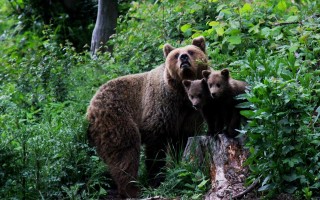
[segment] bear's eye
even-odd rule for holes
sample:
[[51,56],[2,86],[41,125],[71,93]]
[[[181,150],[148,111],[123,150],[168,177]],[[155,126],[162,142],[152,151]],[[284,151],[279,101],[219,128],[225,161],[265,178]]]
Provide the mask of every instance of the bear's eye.
[[190,95],[190,98],[193,99],[195,97],[192,95]]
[[213,85],[211,82],[209,85],[210,89]]
[[198,98],[201,98],[202,96],[202,94],[200,94],[199,93]]
[[174,55],[175,59],[178,59],[179,55],[179,53],[177,53]]
[[190,50],[189,49],[188,54],[192,56],[194,53],[194,52]]
[[216,85],[219,89],[221,85],[219,84]]

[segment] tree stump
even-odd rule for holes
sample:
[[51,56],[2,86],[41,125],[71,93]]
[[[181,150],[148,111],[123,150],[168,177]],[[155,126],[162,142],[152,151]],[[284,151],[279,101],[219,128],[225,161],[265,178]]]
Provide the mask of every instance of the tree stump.
[[245,180],[248,175],[248,168],[244,166],[244,162],[248,156],[248,151],[244,149],[244,140],[242,137],[232,138],[227,137],[225,134],[220,134],[215,137],[205,136],[189,137],[183,156],[185,160],[197,162],[201,167],[204,163],[204,159],[209,153],[211,183],[212,187],[205,196],[205,200],[218,200],[237,199],[241,198],[245,195],[257,185],[257,181],[247,188],[244,186]]

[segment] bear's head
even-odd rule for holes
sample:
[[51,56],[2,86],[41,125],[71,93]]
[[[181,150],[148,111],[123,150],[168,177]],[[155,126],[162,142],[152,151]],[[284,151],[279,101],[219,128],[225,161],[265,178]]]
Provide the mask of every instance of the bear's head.
[[183,84],[186,91],[189,99],[191,102],[193,107],[197,110],[198,110],[202,109],[205,104],[206,104],[208,99],[210,98],[210,94],[207,83],[205,79],[200,79],[202,80],[196,80],[192,81],[188,80],[183,80]]
[[230,74],[228,69],[224,69],[220,71],[205,70],[202,72],[203,76],[205,79],[208,85],[212,98],[223,98],[228,93],[230,89],[230,85],[229,81],[230,77]]
[[188,45],[184,47],[176,48],[173,47],[169,44],[165,44],[163,49],[164,55],[166,59],[165,64],[165,78],[167,82],[171,85],[177,84],[181,84],[182,80],[193,80],[202,78],[202,71],[208,69],[207,58],[205,51],[205,41],[204,37],[199,37],[192,40],[192,45]]

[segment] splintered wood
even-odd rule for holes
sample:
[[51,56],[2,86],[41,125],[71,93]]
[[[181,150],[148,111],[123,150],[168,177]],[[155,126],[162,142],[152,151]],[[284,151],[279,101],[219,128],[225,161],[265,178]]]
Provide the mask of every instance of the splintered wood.
[[190,137],[189,139],[183,156],[186,161],[194,162],[200,166],[204,166],[205,158],[209,157],[210,167],[211,183],[212,187],[205,197],[206,200],[218,200],[237,199],[241,198],[249,192],[257,183],[252,184],[249,188],[244,187],[245,179],[248,174],[248,169],[244,166],[244,162],[248,156],[248,151],[244,149],[243,138],[229,138],[224,135],[226,134],[220,134],[215,137],[205,136]]

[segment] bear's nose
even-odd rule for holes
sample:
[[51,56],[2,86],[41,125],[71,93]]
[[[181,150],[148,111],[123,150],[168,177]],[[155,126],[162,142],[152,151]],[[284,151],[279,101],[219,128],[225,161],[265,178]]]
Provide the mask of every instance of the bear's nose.
[[188,61],[188,57],[189,58],[187,54],[182,54],[180,57],[181,62],[185,62]]
[[211,93],[211,95],[214,99],[216,97],[216,93]]

